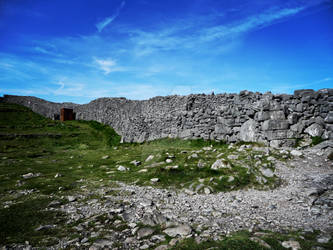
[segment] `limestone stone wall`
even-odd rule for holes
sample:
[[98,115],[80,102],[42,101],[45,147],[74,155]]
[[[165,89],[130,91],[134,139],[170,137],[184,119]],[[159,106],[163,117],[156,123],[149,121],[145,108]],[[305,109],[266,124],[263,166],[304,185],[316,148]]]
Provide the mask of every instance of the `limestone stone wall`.
[[282,94],[274,95],[269,92],[264,94],[256,92],[242,91],[238,94],[224,94],[210,95],[200,94],[184,96],[177,96],[155,97],[148,100],[138,101],[121,98],[99,98],[87,104],[81,105],[70,103],[53,103],[34,97],[5,95],[2,99],[6,102],[21,104],[46,117],[53,118],[59,113],[62,107],[73,108],[77,119],[88,120],[95,120],[112,126],[123,138],[127,142],[139,142],[167,137],[189,138],[194,139],[199,138],[215,140],[224,140],[229,142],[242,141],[252,141],[263,142],[272,146],[290,146],[294,144],[297,138],[310,138],[318,135],[324,139],[333,140],[333,89],[322,89],[318,91],[307,89],[295,91],[293,95]]

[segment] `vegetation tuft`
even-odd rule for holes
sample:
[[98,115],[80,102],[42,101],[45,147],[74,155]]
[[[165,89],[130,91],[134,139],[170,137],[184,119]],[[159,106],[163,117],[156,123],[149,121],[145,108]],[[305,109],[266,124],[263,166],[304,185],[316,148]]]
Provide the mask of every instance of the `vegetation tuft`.
[[312,142],[311,141],[311,146],[315,146],[315,145],[319,144],[325,140],[321,137],[319,136],[315,136],[311,138]]

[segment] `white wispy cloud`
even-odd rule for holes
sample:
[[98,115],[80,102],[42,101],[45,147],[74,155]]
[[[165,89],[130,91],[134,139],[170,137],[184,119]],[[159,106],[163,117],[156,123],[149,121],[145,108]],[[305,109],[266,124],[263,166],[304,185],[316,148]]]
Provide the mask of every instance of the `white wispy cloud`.
[[119,16],[120,12],[125,5],[125,1],[122,1],[121,5],[118,7],[114,14],[110,16],[105,18],[101,21],[99,22],[95,25],[98,31],[98,32],[102,32],[103,29],[111,23]]
[[112,72],[116,72],[125,71],[125,68],[117,66],[117,64],[115,60],[109,59],[100,59],[94,58],[95,62],[99,68],[100,70],[104,71],[104,74],[107,75]]
[[200,33],[202,33],[200,37],[201,40],[206,42],[218,39],[223,39],[230,38],[241,35],[248,32],[261,28],[266,27],[272,24],[277,21],[281,21],[281,19],[294,15],[306,9],[305,5],[300,7],[292,8],[276,9],[272,9],[260,14],[251,16],[239,22],[233,24],[221,25],[212,27],[205,29]]
[[[217,20],[224,14],[218,13],[214,18],[211,16],[199,20],[192,20],[192,22],[182,20],[174,21],[167,25],[150,32],[141,30],[123,30],[131,35],[130,38],[134,48],[134,55],[139,56],[145,56],[160,51],[165,51],[185,49],[195,50],[195,53],[204,51],[208,52],[211,51],[209,44],[216,43],[214,53],[223,53],[234,49],[240,42],[238,38],[252,31],[269,26],[277,22],[281,22],[301,12],[310,7],[310,5],[304,5],[293,8],[272,8],[259,14],[254,14],[245,17],[239,21],[235,22],[230,22],[226,21],[223,25],[216,25],[212,20]],[[209,47],[205,51],[205,45]],[[201,48],[199,51],[197,48]]]

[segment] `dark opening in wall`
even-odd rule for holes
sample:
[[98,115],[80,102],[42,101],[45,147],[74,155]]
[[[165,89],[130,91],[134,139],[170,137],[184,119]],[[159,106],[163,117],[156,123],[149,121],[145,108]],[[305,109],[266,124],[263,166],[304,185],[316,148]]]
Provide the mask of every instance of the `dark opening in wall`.
[[75,120],[75,114],[73,113],[73,109],[63,108],[59,111],[61,111],[60,114],[60,120],[62,121],[71,120]]
[[60,120],[60,114],[54,114],[53,116],[53,120]]

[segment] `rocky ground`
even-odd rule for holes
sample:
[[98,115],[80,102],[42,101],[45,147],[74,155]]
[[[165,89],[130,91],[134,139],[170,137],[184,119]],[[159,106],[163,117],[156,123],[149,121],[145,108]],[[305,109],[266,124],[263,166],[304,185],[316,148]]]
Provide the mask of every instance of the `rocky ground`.
[[43,118],[20,106],[0,104],[0,131],[4,136],[0,138],[0,249],[203,249],[333,249],[333,141],[315,137],[298,141],[298,148],[270,148],[258,143],[245,143],[227,144],[214,141],[166,139],[138,144],[119,143],[120,139],[111,128],[96,122],[75,121],[62,123]]
[[[326,243],[331,239],[333,228],[333,161],[328,160],[327,156],[331,151],[332,143],[327,142],[305,150],[292,150],[293,159],[286,162],[275,160],[275,173],[281,180],[281,185],[277,188],[270,190],[257,190],[253,189],[224,192],[213,194],[198,194],[186,189],[176,191],[118,183],[117,187],[112,188],[104,186],[96,190],[88,190],[83,184],[81,195],[65,197],[70,202],[57,207],[57,200],[64,197],[54,197],[55,201],[50,204],[48,210],[63,210],[68,216],[68,224],[77,223],[74,228],[77,237],[71,240],[64,238],[53,248],[63,248],[70,247],[96,249],[106,247],[122,249],[146,249],[150,248],[165,249],[172,247],[183,238],[193,237],[197,243],[209,239],[219,240],[233,232],[245,229],[255,233],[257,241],[264,233],[258,233],[266,230],[279,232],[300,230],[307,232],[320,231],[316,241]],[[298,249],[297,241],[281,241],[282,246]],[[42,225],[39,230],[47,229],[56,225]],[[89,199],[94,194],[103,198]]]

